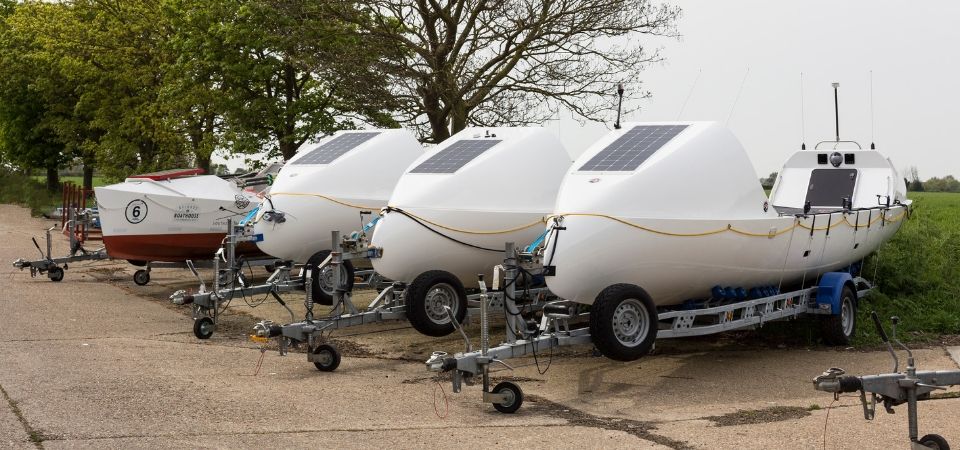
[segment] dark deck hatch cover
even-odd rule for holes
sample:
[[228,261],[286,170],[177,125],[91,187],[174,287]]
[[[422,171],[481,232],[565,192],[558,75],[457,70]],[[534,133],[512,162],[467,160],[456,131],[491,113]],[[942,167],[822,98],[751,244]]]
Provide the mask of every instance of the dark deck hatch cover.
[[839,208],[843,206],[843,198],[852,199],[857,175],[857,169],[814,169],[811,175],[806,200],[813,208],[822,207],[834,207]]

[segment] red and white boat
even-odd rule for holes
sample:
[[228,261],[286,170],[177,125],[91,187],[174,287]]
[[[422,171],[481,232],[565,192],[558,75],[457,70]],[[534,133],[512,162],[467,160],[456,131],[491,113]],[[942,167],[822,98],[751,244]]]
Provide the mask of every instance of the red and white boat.
[[[227,233],[228,219],[240,220],[259,204],[256,191],[242,188],[244,183],[211,175],[202,175],[203,169],[177,169],[128,177],[124,182],[95,188],[96,199],[102,228],[104,247],[111,258],[128,260],[132,262],[179,262],[195,259],[200,260],[212,258]],[[238,248],[239,253],[247,251],[256,252],[256,247],[250,244],[248,249]]]

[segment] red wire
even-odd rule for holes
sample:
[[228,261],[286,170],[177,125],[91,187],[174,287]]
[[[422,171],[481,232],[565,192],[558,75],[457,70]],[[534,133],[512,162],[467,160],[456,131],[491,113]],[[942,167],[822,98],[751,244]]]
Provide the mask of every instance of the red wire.
[[435,413],[439,419],[444,419],[448,416],[449,410],[449,401],[445,392],[442,385],[439,380],[436,380],[436,383],[440,390],[444,401],[445,407],[445,411],[443,415],[440,414],[437,403],[436,388],[433,391],[433,404]]

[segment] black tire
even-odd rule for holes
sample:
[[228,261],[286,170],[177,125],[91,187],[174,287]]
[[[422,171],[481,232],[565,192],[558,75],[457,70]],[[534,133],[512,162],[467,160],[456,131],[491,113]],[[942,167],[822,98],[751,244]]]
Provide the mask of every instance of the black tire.
[[919,439],[919,443],[929,448],[937,450],[949,450],[950,447],[946,439],[939,435],[935,434],[928,434]]
[[214,331],[215,325],[211,317],[203,317],[194,321],[193,330],[196,338],[203,340],[209,339],[213,335]]
[[133,276],[133,280],[137,285],[142,286],[147,285],[150,281],[150,276],[149,272],[143,269],[140,269],[135,272]]
[[320,371],[331,372],[337,369],[341,361],[341,355],[336,347],[332,344],[321,344],[310,352],[322,358],[322,360],[314,362],[315,367]]
[[611,359],[621,361],[633,361],[649,353],[656,339],[658,323],[656,308],[652,300],[646,292],[638,286],[626,284],[615,284],[604,289],[597,297],[591,308],[590,317],[590,331],[594,345],[605,356]]
[[269,274],[271,274],[276,271],[276,266],[272,264],[268,264],[264,266],[265,271]]
[[844,286],[841,295],[841,314],[822,317],[820,321],[821,335],[824,343],[829,346],[842,346],[849,345],[853,337],[856,330],[857,301],[856,296],[852,289],[848,286]]
[[[334,280],[329,275],[329,268],[321,273],[314,271],[312,285],[312,296],[315,303],[323,305],[333,305],[333,287],[329,284]],[[346,290],[351,292],[354,284],[354,267],[350,261],[343,261],[342,267],[347,271],[342,276],[342,280],[346,282]],[[322,263],[326,259],[330,252],[328,249],[315,254],[309,258],[306,264],[315,268]],[[326,282],[321,282],[322,276],[326,276]]]
[[436,337],[445,336],[456,330],[442,306],[450,306],[453,310],[453,314],[458,323],[462,323],[466,315],[467,307],[467,298],[465,289],[457,277],[445,271],[436,270],[423,273],[414,279],[407,288],[405,293],[406,313],[412,327],[424,335]]
[[512,414],[516,412],[522,406],[524,394],[518,385],[508,381],[504,381],[496,385],[492,392],[507,394],[508,398],[504,403],[493,403],[494,408],[501,413]]
[[127,260],[128,263],[134,266],[139,267],[144,267],[148,264],[147,263],[146,261],[138,260]]
[[48,277],[51,281],[55,282],[59,282],[63,280],[65,274],[63,269],[59,267],[55,267],[48,270]]

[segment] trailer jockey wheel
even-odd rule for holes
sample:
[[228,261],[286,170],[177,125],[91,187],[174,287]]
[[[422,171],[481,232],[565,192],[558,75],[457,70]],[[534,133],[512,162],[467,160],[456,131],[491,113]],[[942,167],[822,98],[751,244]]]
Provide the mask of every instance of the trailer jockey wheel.
[[653,302],[645,291],[639,287],[627,284],[617,284],[605,288],[597,297],[591,309],[590,318],[590,331],[594,345],[605,356],[614,360],[625,361],[635,360],[649,353],[656,339],[658,322],[656,308]]
[[446,310],[446,306],[450,308],[456,321],[461,324],[465,317],[467,309],[467,301],[466,292],[462,284],[456,276],[444,271],[436,270],[426,272],[420,275],[412,281],[404,293],[408,320],[415,329],[425,335],[437,337],[451,334],[455,329]]
[[840,314],[822,317],[820,322],[821,330],[821,335],[825,344],[831,346],[835,346],[848,345],[851,341],[855,332],[856,326],[857,303],[855,294],[849,286],[844,286],[841,295],[841,309]]
[[320,371],[331,372],[337,369],[341,361],[341,356],[337,348],[332,344],[321,344],[311,351],[315,367]]
[[63,280],[64,276],[64,270],[59,267],[54,267],[48,270],[48,276],[51,281],[55,282],[59,282]]
[[932,449],[937,450],[949,450],[950,448],[948,443],[945,438],[939,435],[935,434],[929,434],[922,437],[919,441],[920,444]]
[[150,276],[149,272],[143,269],[140,269],[135,272],[133,276],[133,280],[137,285],[142,286],[147,285],[150,281]]
[[502,394],[505,398],[501,403],[493,403],[494,408],[501,413],[511,414],[516,412],[521,406],[523,402],[523,393],[519,386],[509,381],[504,381],[496,385],[492,392],[496,394]]
[[[315,272],[312,276],[312,295],[315,303],[323,305],[332,305],[334,293],[334,280],[331,267],[325,267],[319,274]],[[345,286],[346,291],[352,291],[354,283],[354,267],[350,261],[343,261],[341,268],[341,286]],[[315,254],[308,259],[307,264],[316,267],[322,263],[330,253],[328,249]]]
[[213,334],[215,327],[213,320],[209,317],[201,317],[203,318],[196,319],[194,323],[193,330],[195,336],[199,339],[205,340],[210,338]]

